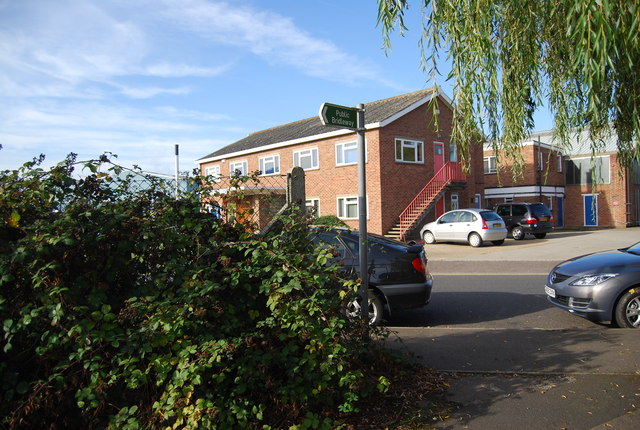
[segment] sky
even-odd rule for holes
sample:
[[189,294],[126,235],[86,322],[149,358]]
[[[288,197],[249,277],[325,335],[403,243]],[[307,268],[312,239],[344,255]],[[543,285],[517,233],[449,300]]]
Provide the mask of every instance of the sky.
[[[116,154],[115,162],[125,167],[138,166],[146,171],[171,174],[175,171],[175,144],[179,145],[180,171],[190,171],[197,166],[195,161],[254,132],[317,115],[322,102],[352,106],[430,87],[434,84],[420,67],[419,36],[422,22],[417,1],[405,20],[409,28],[402,37],[395,33],[391,52],[385,55],[381,28],[377,26],[377,4],[375,0],[230,0],[0,0],[0,170],[15,169],[43,153],[46,157],[45,167],[61,162],[72,151],[81,160],[95,159],[104,153]],[[551,120],[541,115],[536,118],[536,130],[551,129]],[[440,76],[437,82],[450,98],[452,85]]]

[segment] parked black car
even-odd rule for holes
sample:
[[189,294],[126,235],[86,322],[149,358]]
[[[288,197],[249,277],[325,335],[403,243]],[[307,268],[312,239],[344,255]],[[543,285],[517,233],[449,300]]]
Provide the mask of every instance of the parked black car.
[[[423,247],[419,245],[410,245],[368,232],[369,294],[369,312],[371,325],[376,325],[381,322],[385,313],[385,305],[389,316],[392,311],[422,307],[429,303],[433,283],[433,279],[427,268],[427,260]],[[340,263],[346,272],[356,277],[360,277],[359,246],[359,233],[339,228],[316,228],[312,234],[312,239],[318,246],[328,246],[334,249],[336,253],[336,259],[333,263]],[[356,316],[360,316],[360,305],[355,301],[349,305],[348,312]]]
[[545,205],[541,203],[511,202],[513,203],[504,203],[495,205],[493,209],[505,222],[508,231],[515,240],[521,240],[525,238],[526,234],[532,234],[535,238],[541,239],[545,237],[547,233],[553,231],[553,218],[550,209]]

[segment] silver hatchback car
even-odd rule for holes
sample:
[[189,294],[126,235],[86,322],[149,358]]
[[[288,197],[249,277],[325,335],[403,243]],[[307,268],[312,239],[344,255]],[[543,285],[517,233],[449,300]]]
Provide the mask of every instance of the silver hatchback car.
[[461,209],[448,212],[439,217],[436,221],[427,224],[420,230],[420,235],[428,245],[437,241],[450,242],[465,242],[474,247],[482,246],[484,242],[489,241],[496,245],[502,245],[508,233],[504,221],[498,214],[491,210],[470,208],[471,209]]

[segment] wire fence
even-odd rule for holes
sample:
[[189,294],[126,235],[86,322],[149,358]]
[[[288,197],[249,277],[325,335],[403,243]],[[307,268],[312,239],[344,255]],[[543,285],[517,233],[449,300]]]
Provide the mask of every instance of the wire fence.
[[277,214],[287,206],[288,186],[288,175],[276,175],[262,176],[256,173],[244,176],[217,176],[196,177],[180,176],[176,185],[175,176],[165,175],[143,172],[135,172],[127,171],[114,178],[113,186],[124,187],[134,193],[142,193],[152,189],[165,195],[184,196],[189,193],[197,193],[203,204],[203,208],[215,217],[230,223],[240,223],[248,230],[255,232],[265,229]]
[[287,206],[288,184],[287,175],[277,175],[261,176],[255,174],[247,176],[234,176],[226,177],[222,176],[208,177],[204,184],[209,194],[204,199],[205,208],[217,217],[231,223],[239,222],[251,230],[258,231],[264,230],[278,213]]

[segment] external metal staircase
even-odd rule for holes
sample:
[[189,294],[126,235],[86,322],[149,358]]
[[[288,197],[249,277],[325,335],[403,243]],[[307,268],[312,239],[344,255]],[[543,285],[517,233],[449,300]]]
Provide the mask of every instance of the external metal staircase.
[[406,240],[407,233],[414,229],[419,222],[435,205],[438,200],[452,184],[466,182],[466,175],[463,173],[461,165],[457,162],[448,162],[438,171],[405,209],[400,215],[398,223],[388,232],[386,236]]

